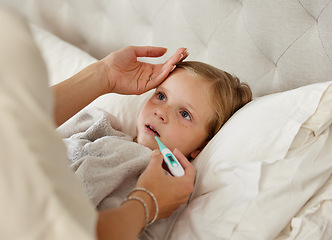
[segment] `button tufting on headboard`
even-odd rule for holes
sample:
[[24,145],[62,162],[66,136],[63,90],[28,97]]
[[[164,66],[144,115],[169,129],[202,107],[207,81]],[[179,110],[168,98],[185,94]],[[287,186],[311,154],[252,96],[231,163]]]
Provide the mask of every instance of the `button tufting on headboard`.
[[16,1],[0,0],[4,3],[11,6],[24,15],[31,21],[41,25],[64,39],[88,52],[97,58],[101,58],[112,51],[128,45],[158,45],[167,47],[169,51],[167,57],[179,47],[187,47],[191,53],[188,60],[197,60],[206,62],[228,71],[250,84],[253,90],[254,96],[260,96],[275,92],[282,91],[317,82],[332,80],[332,0],[291,0],[287,1],[275,0],[262,1],[258,0],[215,0],[211,1],[191,0],[146,0],[142,1],[128,0],[98,0],[90,1],[60,0],[46,3],[42,0],[20,0]]

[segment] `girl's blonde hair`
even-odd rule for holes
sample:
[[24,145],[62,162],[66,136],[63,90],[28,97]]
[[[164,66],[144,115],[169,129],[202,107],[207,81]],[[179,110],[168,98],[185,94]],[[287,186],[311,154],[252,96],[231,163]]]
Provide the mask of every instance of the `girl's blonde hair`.
[[210,140],[216,134],[227,120],[239,109],[247,103],[252,100],[252,93],[250,88],[248,84],[242,82],[236,77],[232,75],[227,72],[214,67],[208,64],[200,62],[194,61],[187,61],[176,64],[176,66],[189,72],[190,73],[200,77],[205,81],[211,84],[210,88],[211,96],[210,98],[211,104],[215,109],[216,114],[210,121],[208,127],[209,134],[207,139]]

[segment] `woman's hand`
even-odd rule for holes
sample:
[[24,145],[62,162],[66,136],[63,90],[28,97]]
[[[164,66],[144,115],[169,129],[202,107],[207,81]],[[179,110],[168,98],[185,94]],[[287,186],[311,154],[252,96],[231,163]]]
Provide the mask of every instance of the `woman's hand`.
[[[195,175],[195,170],[192,165],[181,152],[175,149],[174,154],[185,170],[185,175],[181,177],[173,177],[165,174],[164,170],[162,167],[163,157],[159,150],[155,150],[152,154],[149,165],[140,177],[136,185],[137,188],[144,188],[152,192],[156,198],[158,203],[159,209],[158,219],[169,217],[177,209],[184,203],[188,201],[189,196],[193,190]],[[100,211],[97,226],[97,231],[98,239],[136,239],[142,229],[146,225],[145,210],[140,201],[127,201],[117,208]],[[135,191],[129,196],[135,196],[141,198],[147,205],[149,212],[149,222],[153,219],[156,210],[154,202],[150,195],[143,191]]]
[[111,53],[108,56],[101,60],[105,68],[108,83],[110,92],[121,94],[136,94],[138,95],[148,91],[156,87],[165,80],[168,75],[174,68],[177,63],[184,60],[188,55],[186,48],[179,48],[173,56],[168,59],[164,64],[153,64],[137,61],[137,57],[159,57],[164,55],[167,50],[166,48],[149,46],[145,47],[134,46],[130,46]]
[[175,54],[171,57],[163,64],[153,64],[137,61],[137,57],[159,57],[165,54],[166,49],[161,47],[127,47],[110,54],[102,60],[88,66],[70,78],[52,87],[55,96],[54,113],[55,122],[59,126],[98,97],[104,94],[112,92],[122,94],[141,94],[149,90],[158,86],[168,75],[174,68],[175,64],[185,59],[189,55],[185,48],[178,49]]
[[[174,154],[181,164],[185,171],[185,175],[181,177],[175,177],[166,175],[162,167],[163,157],[159,150],[155,150],[152,154],[150,162],[147,168],[140,177],[137,183],[136,187],[142,187],[147,189],[155,195],[159,206],[159,210],[158,219],[168,217],[183,204],[187,202],[189,197],[193,190],[195,177],[195,168],[179,150],[175,149]],[[150,220],[152,219],[155,213],[155,207],[151,198],[143,192],[135,192],[133,194],[140,194],[140,197],[147,201],[150,211]]]

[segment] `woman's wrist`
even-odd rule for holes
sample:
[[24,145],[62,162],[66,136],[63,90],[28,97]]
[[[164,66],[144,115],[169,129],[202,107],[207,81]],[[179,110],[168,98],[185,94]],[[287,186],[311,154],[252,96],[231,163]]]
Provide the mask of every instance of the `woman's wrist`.
[[89,82],[88,83],[92,89],[93,87],[97,97],[112,92],[112,88],[110,87],[109,78],[107,70],[107,68],[103,62],[102,61],[98,61],[98,62],[92,64],[82,71],[88,71],[82,74],[84,75],[82,76],[86,75],[85,80]]
[[[146,208],[142,203],[142,202],[135,200],[127,200],[129,201],[125,201],[121,204],[120,209],[123,208],[127,209],[128,213],[129,211],[131,215],[131,218],[133,218],[136,220],[139,227],[139,232],[141,232],[145,229],[146,225],[146,214],[147,208],[149,209],[147,202],[146,204]],[[135,198],[135,196],[131,196],[134,198]],[[140,198],[140,199],[142,198],[138,197],[136,198]],[[141,200],[145,202],[143,199]]]
[[99,72],[99,76],[98,76],[103,85],[103,89],[105,90],[105,93],[113,93],[114,86],[113,85],[115,84],[111,84],[114,82],[111,78],[109,66],[107,64],[104,60],[103,58],[102,60],[101,60],[97,62],[99,69],[98,74]]
[[151,225],[157,219],[159,211],[159,208],[157,200],[152,192],[144,188],[136,188],[128,195],[131,197],[136,197],[141,199],[145,202],[147,206],[148,214],[147,214],[149,218],[148,219],[147,226]]
[[147,223],[146,221],[144,226],[148,225],[149,221],[150,223],[154,217],[155,213],[155,209],[153,201],[149,196],[149,195],[143,192],[133,192],[128,196],[131,197],[136,197],[141,199],[146,203],[148,214],[148,221]]
[[[112,69],[112,68],[108,62],[110,62],[110,60],[105,58],[103,59],[102,59],[98,62],[100,70],[100,75],[104,85],[104,89],[108,92],[106,93],[118,93],[114,91],[116,83],[115,78],[114,80],[114,75],[116,71],[116,69]],[[110,55],[106,57],[108,58],[112,57]]]

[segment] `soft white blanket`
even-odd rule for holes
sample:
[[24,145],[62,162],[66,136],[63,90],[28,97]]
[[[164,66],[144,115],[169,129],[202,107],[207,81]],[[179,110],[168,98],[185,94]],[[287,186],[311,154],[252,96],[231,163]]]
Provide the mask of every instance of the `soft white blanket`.
[[[87,195],[95,207],[99,210],[116,207],[120,205],[121,203],[134,187],[138,178],[148,164],[151,153],[150,149],[134,142],[130,136],[122,132],[120,124],[114,116],[103,110],[95,107],[90,107],[81,111],[57,129],[64,141],[67,147],[67,153],[71,167],[84,186]],[[173,225],[175,220],[181,212],[184,206],[178,210],[170,218],[157,221],[145,232],[140,235],[139,239],[144,240],[157,240],[166,239]]]
[[139,176],[147,166],[151,154],[151,150],[134,142],[132,138],[121,131],[120,125],[114,116],[98,108],[87,108],[80,112],[57,129],[63,138],[68,150],[67,154],[71,164],[71,168],[75,171],[75,175],[80,179],[84,186],[88,197],[97,208],[99,210],[116,207],[122,202],[127,195],[134,187]]

